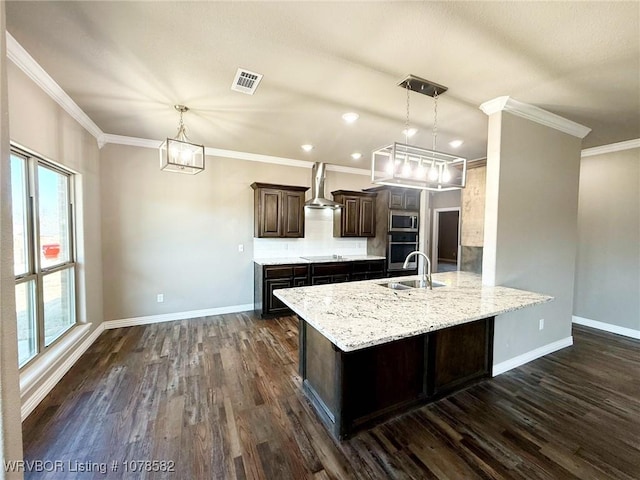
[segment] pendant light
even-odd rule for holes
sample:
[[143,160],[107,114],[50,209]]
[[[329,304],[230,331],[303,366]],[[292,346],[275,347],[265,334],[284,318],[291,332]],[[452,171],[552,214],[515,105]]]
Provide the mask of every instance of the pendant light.
[[161,145],[159,149],[161,170],[177,173],[181,173],[194,175],[204,170],[204,163],[205,151],[204,146],[192,143],[188,138],[186,134],[186,128],[183,121],[183,114],[187,112],[189,108],[183,105],[174,105],[174,108],[180,113],[180,117],[177,134],[175,138],[167,138]]
[[[384,185],[397,186],[436,191],[444,191],[465,188],[467,159],[437,151],[437,131],[438,127],[437,108],[438,97],[448,88],[410,74],[406,79],[398,84],[406,90],[406,102],[405,143],[393,143],[374,151],[372,155],[372,164],[371,171],[372,183]],[[433,146],[431,150],[417,146],[409,145],[408,133],[412,130],[409,126],[410,100],[410,91],[416,92],[430,96],[434,98]]]

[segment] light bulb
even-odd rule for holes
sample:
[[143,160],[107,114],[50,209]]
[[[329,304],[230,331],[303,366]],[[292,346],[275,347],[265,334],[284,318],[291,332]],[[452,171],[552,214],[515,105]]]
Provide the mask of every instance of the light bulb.
[[425,175],[426,175],[426,171],[423,165],[420,163],[415,171],[415,177],[419,179],[424,179]]
[[438,170],[435,164],[435,162],[432,162],[428,175],[429,180],[434,182],[437,181],[438,177]]
[[447,165],[445,165],[442,174],[442,182],[444,183],[448,183],[451,179],[451,175],[447,167]]
[[190,164],[192,159],[192,153],[189,149],[184,149],[180,154],[180,158],[183,164]]
[[405,176],[407,177],[411,175],[411,164],[410,166],[409,162],[405,162],[403,166],[402,172],[403,176]]
[[394,162],[391,160],[389,160],[386,166],[385,170],[389,175],[393,175],[394,171]]

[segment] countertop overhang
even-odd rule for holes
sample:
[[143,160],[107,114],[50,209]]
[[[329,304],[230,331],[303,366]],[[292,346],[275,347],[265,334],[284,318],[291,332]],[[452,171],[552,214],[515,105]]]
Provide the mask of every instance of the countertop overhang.
[[411,276],[274,290],[274,294],[292,310],[344,352],[353,351],[493,316],[527,307],[552,301],[553,297],[533,292],[499,286],[483,286],[480,275],[466,272],[447,272],[433,275],[433,280],[447,285],[432,290],[424,289],[394,290],[379,284],[422,278],[415,275]]

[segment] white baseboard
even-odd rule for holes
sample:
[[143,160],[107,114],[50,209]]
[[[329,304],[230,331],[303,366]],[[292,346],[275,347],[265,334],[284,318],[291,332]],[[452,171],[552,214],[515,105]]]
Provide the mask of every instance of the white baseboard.
[[605,331],[612,333],[629,337],[636,339],[640,339],[640,330],[636,330],[607,323],[593,320],[577,316],[573,316],[572,321],[573,323]]
[[109,329],[142,325],[194,318],[240,312],[254,310],[254,304],[244,304],[231,306],[171,313],[111,320],[103,322],[104,328]]
[[497,376],[507,371],[520,366],[541,357],[567,347],[573,345],[573,337],[571,336],[565,338],[530,351],[503,362],[493,365],[492,376]]
[[[54,368],[57,359],[62,352],[82,340],[90,328],[90,323],[78,326],[77,333],[71,332],[67,339],[63,339],[56,345],[58,352],[46,352],[50,354],[21,373],[20,380],[20,390],[26,394],[21,396],[21,418],[23,422],[27,417],[49,393],[76,362],[96,340],[104,330],[102,323],[84,339],[61,364]],[[33,393],[29,390],[42,379],[46,379]]]

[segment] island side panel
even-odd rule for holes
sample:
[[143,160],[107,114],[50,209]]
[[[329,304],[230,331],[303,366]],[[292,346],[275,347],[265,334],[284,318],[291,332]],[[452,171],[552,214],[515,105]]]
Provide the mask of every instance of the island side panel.
[[430,336],[428,379],[429,379],[429,394],[435,396],[442,396],[470,383],[478,379],[490,377],[492,365],[494,316],[484,319],[432,332]]
[[299,371],[302,378],[303,388],[322,420],[332,432],[335,437],[340,438],[342,392],[341,388],[342,382],[342,365],[340,357],[340,351],[328,340],[299,316]]
[[427,343],[427,335],[420,335],[404,339],[357,351],[342,353],[343,371],[343,400],[342,421],[347,433],[378,421],[423,402],[427,394],[426,385],[426,371],[425,366]]

